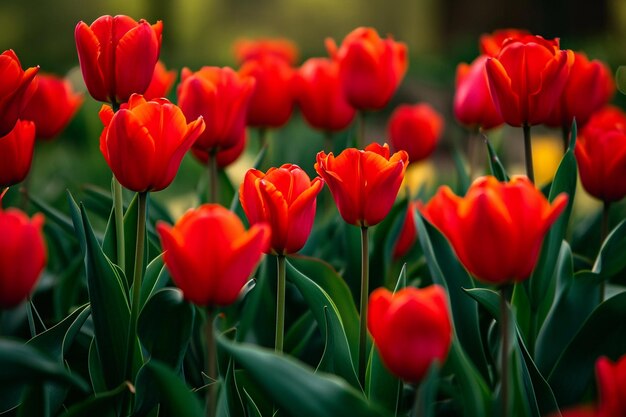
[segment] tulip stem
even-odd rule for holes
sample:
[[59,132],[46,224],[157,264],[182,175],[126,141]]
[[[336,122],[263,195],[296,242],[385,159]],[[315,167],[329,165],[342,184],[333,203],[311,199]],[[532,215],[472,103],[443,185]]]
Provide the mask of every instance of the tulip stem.
[[128,381],[134,382],[133,367],[135,348],[135,343],[137,336],[137,324],[140,307],[140,300],[143,270],[146,223],[147,192],[140,192],[138,195],[138,209],[137,230],[135,252],[131,310],[127,348],[126,376]]
[[123,204],[122,187],[118,180],[114,176],[112,182],[114,203],[114,215],[116,236],[117,264],[123,272],[125,270],[125,247],[124,224]]
[[526,170],[527,176],[533,184],[535,183],[534,174],[531,138],[530,125],[524,123],[523,128],[524,139],[525,153],[525,158]]
[[[601,249],[609,233],[609,221],[610,209],[611,203],[608,201],[604,201],[603,205],[601,225],[600,246]],[[600,285],[600,303],[602,303],[604,299],[605,295],[605,285],[606,287],[605,281],[602,281]]]
[[365,136],[366,124],[366,113],[365,111],[361,111],[359,112],[358,123],[357,146],[358,149],[364,149],[366,142]]
[[208,179],[209,183],[208,192],[208,203],[218,203],[219,184],[219,180],[217,158],[217,148],[212,148],[209,153],[208,166]]
[[361,280],[360,307],[360,322],[359,345],[358,368],[359,381],[362,387],[365,387],[366,361],[367,345],[367,313],[369,290],[369,259],[368,236],[368,226],[361,226],[361,239],[362,257]]
[[283,352],[284,330],[285,306],[286,278],[286,260],[285,255],[277,255],[278,276],[277,285],[277,301],[276,324],[275,347],[275,352]]
[[207,313],[207,321],[205,327],[205,334],[207,346],[207,375],[209,380],[207,393],[206,416],[209,417],[214,417],[216,414],[217,390],[217,381],[218,379],[216,369],[216,346],[213,328],[214,314],[212,308],[209,307]]
[[325,151],[330,154],[333,150],[333,133],[330,131],[326,131],[324,135],[324,145]]
[[477,156],[477,143],[478,138],[477,135],[481,132],[478,130],[473,130],[469,132],[468,141],[468,150],[469,174],[470,183],[476,171],[477,161],[476,162]]
[[508,390],[509,386],[508,382],[509,378],[508,360],[509,342],[509,317],[507,303],[506,289],[502,288],[500,291],[500,304],[501,338],[501,382],[502,416],[508,416]]

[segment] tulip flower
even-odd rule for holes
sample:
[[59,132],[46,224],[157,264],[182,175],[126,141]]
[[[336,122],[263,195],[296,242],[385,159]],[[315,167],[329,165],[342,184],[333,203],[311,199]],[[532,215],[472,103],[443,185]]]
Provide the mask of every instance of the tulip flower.
[[205,119],[206,128],[203,133],[193,146],[206,152],[215,152],[236,146],[244,135],[246,123],[246,114],[255,83],[252,77],[238,75],[232,68],[204,67],[195,73],[186,68],[182,70],[181,80],[177,92],[179,105],[188,120],[193,120],[201,116]]
[[13,50],[6,50],[0,56],[0,136],[4,136],[11,132],[15,125],[22,111],[30,99],[36,88],[36,82],[33,81],[40,67],[32,67],[24,71],[18,58]]
[[364,151],[353,148],[345,149],[337,158],[332,153],[318,152],[315,169],[328,185],[342,217],[349,224],[368,227],[375,225],[384,219],[393,205],[401,185],[408,162],[408,154],[402,150],[397,152],[391,156],[388,145],[382,146],[376,143],[371,143]]
[[252,60],[261,59],[267,56],[272,56],[280,59],[291,65],[295,65],[298,58],[298,50],[296,45],[290,40],[283,38],[262,38],[258,39],[241,39],[236,41],[234,45],[234,53],[237,61],[240,65],[247,61]]
[[574,117],[578,126],[582,127],[596,111],[608,104],[615,91],[615,84],[610,70],[607,65],[600,61],[596,60],[589,61],[584,53],[576,52],[574,56],[574,61],[564,90],[553,111],[545,124],[549,126],[566,128],[568,133]]
[[324,58],[311,58],[304,63],[299,70],[296,77],[296,98],[303,116],[309,125],[316,129],[324,131],[328,133],[342,130],[349,126],[354,118],[356,111],[348,102],[343,92],[339,77],[339,66],[337,62]]
[[132,95],[128,103],[115,113],[109,106],[104,105],[100,111],[100,118],[105,126],[100,138],[100,149],[107,163],[120,183],[132,191],[141,192],[162,190],[171,183],[185,154],[204,129],[204,122],[200,117],[188,124],[182,111],[166,99],[147,101],[140,95]]
[[33,157],[36,130],[34,122],[28,121],[18,120],[11,131],[6,135],[0,138],[0,155],[2,155],[2,164],[0,164],[0,188],[8,187],[18,183],[24,180],[30,170]]
[[593,196],[607,203],[621,200],[626,194],[626,183],[622,180],[626,174],[626,113],[616,107],[608,106],[592,116],[581,132],[576,142],[575,153],[579,168],[581,182],[586,191]]
[[396,42],[390,37],[384,40],[380,38],[375,28],[359,27],[346,36],[338,49],[333,39],[327,39],[326,43],[330,56],[339,61],[340,71],[340,77],[348,102],[358,110],[379,110],[386,106],[395,92],[403,78],[408,66],[407,48],[404,43]]
[[321,178],[317,177],[311,181],[306,172],[296,165],[290,164],[285,164],[278,168],[271,168],[265,173],[255,169],[248,170],[240,187],[240,200],[250,224],[267,223],[271,226],[272,238],[270,250],[272,254],[283,255],[295,253],[303,247],[310,233],[314,220],[316,208],[316,198],[325,183]]
[[406,382],[420,382],[425,375],[433,361],[445,362],[452,341],[452,327],[445,290],[441,286],[433,285],[423,289],[408,287],[400,290],[394,294],[384,288],[377,289],[370,295],[368,314],[368,326],[383,363],[395,375]]
[[414,244],[417,238],[417,231],[414,219],[414,212],[421,209],[423,205],[421,201],[413,201],[409,202],[405,218],[399,235],[393,250],[393,258],[398,259],[407,254]]
[[481,128],[485,130],[491,129],[502,125],[503,121],[498,110],[496,109],[491,96],[485,70],[485,64],[488,58],[487,56],[481,55],[473,61],[470,65],[462,63],[457,66],[456,75],[456,86],[454,98],[454,116],[460,123],[472,129]]
[[36,214],[30,219],[22,211],[15,209],[4,210],[0,207],[0,262],[0,308],[5,309],[13,308],[28,298],[45,266],[47,257],[46,246],[42,231],[44,217],[40,214]]
[[411,163],[425,159],[432,154],[442,134],[444,123],[443,117],[429,105],[425,103],[411,105],[401,105],[396,108],[389,119],[387,130],[392,145],[395,150],[405,150]]
[[509,183],[502,183],[493,177],[482,177],[473,182],[464,197],[455,196],[448,186],[442,186],[422,211],[425,217],[446,236],[459,259],[471,274],[483,282],[495,284],[502,284],[521,281],[528,278],[535,266],[545,234],[566,207],[568,198],[566,194],[559,194],[551,205],[543,194],[525,177],[513,177]]
[[233,303],[237,298],[243,286],[267,249],[270,241],[270,227],[263,223],[254,224],[247,232],[240,219],[233,213],[221,206],[214,204],[207,204],[196,209],[188,211],[173,227],[161,222],[156,225],[164,251],[164,261],[174,282],[182,291],[185,298],[195,304],[203,306],[224,306]]
[[528,31],[522,29],[509,28],[505,29],[499,29],[490,34],[482,34],[479,41],[479,47],[481,55],[485,55],[489,57],[497,57],[500,52],[505,41],[512,39],[519,39],[532,34]]
[[[218,151],[215,156],[217,167],[223,170],[234,162],[243,154],[247,141],[245,131],[244,132],[241,140],[239,140],[235,146],[227,149]],[[200,148],[193,145],[191,149],[192,154],[198,161],[204,165],[208,164],[210,159],[210,153]]]
[[614,362],[606,357],[600,357],[596,362],[595,371],[599,396],[598,400],[597,417],[607,417],[622,416],[626,414],[626,355]]
[[90,25],[80,21],[75,28],[75,39],[80,65],[85,83],[89,92],[93,98],[99,101],[112,103],[116,105],[127,101],[133,93],[143,94],[151,82],[160,51],[161,46],[162,24],[160,20],[152,26],[143,19],[138,22],[127,16],[122,15],[112,16],[106,15],[98,18]]
[[249,126],[260,128],[275,128],[283,126],[291,116],[295,99],[294,94],[294,69],[284,60],[268,54],[262,58],[245,61],[239,70],[240,76],[251,77],[256,81],[248,109],[247,122]]
[[36,126],[36,137],[42,139],[50,139],[55,137],[64,130],[82,103],[83,99],[82,95],[75,92],[68,80],[53,75],[41,74],[37,76],[37,87],[32,97],[25,108],[22,112],[21,118],[25,120],[30,120],[34,122]]
[[165,66],[161,61],[157,61],[151,81],[148,87],[143,95],[146,100],[151,100],[157,98],[167,97],[176,79],[176,71],[172,70],[168,71]]

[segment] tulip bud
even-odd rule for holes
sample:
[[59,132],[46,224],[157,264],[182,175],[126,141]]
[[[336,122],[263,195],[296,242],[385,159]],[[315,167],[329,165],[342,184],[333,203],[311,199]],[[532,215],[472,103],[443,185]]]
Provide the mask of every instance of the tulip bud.
[[397,107],[392,114],[388,123],[388,134],[392,145],[395,150],[405,150],[411,163],[417,162],[427,158],[432,154],[442,134],[444,123],[443,117],[429,105],[425,103],[413,105],[402,105]]

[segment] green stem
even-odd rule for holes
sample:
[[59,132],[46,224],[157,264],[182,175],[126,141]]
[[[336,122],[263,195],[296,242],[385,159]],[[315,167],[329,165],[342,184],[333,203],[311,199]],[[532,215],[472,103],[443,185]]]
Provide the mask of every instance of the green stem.
[[217,393],[217,379],[218,381],[216,363],[216,349],[215,336],[213,330],[213,326],[214,314],[212,308],[209,308],[207,314],[207,320],[205,328],[205,334],[207,346],[207,375],[209,379],[209,382],[207,394],[206,415],[208,417],[215,417],[216,413]]
[[527,176],[534,185],[534,181],[535,183],[534,174],[533,164],[532,149],[531,138],[530,125],[524,123],[523,128],[524,139],[525,153],[525,160],[526,170]]
[[285,304],[286,278],[286,260],[285,255],[277,255],[278,274],[277,287],[277,302],[276,325],[275,348],[276,352],[283,352],[284,332]]
[[562,127],[562,137],[563,149],[563,153],[566,153],[569,147],[570,136],[571,130],[570,125],[566,123],[564,123]]
[[132,294],[132,299],[127,349],[126,377],[128,381],[134,382],[133,367],[135,348],[135,343],[137,336],[137,324],[140,307],[140,298],[143,273],[144,248],[145,244],[146,218],[147,196],[147,192],[140,192],[138,195],[138,207],[137,232],[136,240]]
[[333,138],[333,133],[330,131],[326,131],[324,134],[324,147],[326,152],[328,153],[332,152],[334,147]]
[[[604,201],[603,205],[601,225],[600,248],[601,248],[605,241],[609,233],[609,221],[610,209],[611,203],[608,201]],[[606,284],[604,280],[600,283],[600,302],[601,304],[605,297],[605,290]]]
[[359,381],[364,388],[365,386],[366,363],[367,345],[367,311],[369,291],[369,260],[368,237],[368,226],[361,226],[361,245],[362,251],[361,255],[362,259],[361,278],[360,309],[360,322],[359,345],[358,367]]
[[509,317],[507,303],[506,290],[501,288],[500,293],[501,297],[500,302],[501,338],[501,379],[502,409],[501,415],[504,416],[508,415],[508,395],[509,383],[508,385],[509,377],[508,361],[509,341]]
[[358,119],[358,127],[357,144],[357,148],[360,149],[364,149],[366,142],[365,134],[366,126],[366,113],[364,110],[360,111],[359,110]]
[[469,132],[468,139],[468,149],[469,175],[470,181],[472,180],[477,168],[477,143],[478,138],[477,136],[480,132],[477,130],[473,130]]
[[217,149],[213,149],[209,152],[208,167],[208,180],[209,184],[208,191],[208,203],[218,203],[219,181],[218,171],[217,156]]
[[114,176],[112,181],[113,185],[113,194],[114,214],[116,235],[117,263],[121,270],[125,272],[125,248],[124,225],[123,200],[122,193],[122,186]]

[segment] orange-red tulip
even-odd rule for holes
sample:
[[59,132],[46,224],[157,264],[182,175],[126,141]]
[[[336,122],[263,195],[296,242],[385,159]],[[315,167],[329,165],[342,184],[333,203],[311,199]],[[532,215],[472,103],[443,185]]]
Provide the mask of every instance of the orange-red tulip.
[[90,25],[80,21],[75,28],[75,39],[80,64],[84,80],[88,90],[92,97],[98,101],[116,103],[126,102],[133,93],[143,94],[149,86],[160,51],[161,46],[162,22],[151,25],[143,19],[138,22],[128,16],[122,15],[112,16],[106,15],[97,19]]
[[346,36],[338,49],[333,39],[327,39],[326,44],[330,55],[340,63],[340,76],[346,96],[351,105],[360,110],[377,110],[385,107],[395,92],[403,78],[408,66],[407,48],[404,43],[396,42],[390,37],[383,41],[374,28],[359,27]]
[[63,131],[74,115],[82,103],[83,99],[82,94],[74,92],[72,87],[68,80],[53,75],[43,74],[37,75],[37,87],[32,97],[23,111],[21,117],[24,120],[30,120],[34,122],[36,126],[36,137],[42,139],[49,139],[53,138]]
[[304,63],[299,70],[296,77],[296,96],[297,102],[305,119],[313,128],[327,132],[340,131],[348,127],[354,118],[356,111],[348,102],[344,94],[339,77],[339,66],[337,62],[326,58],[311,58]]
[[148,87],[143,95],[146,100],[150,100],[156,98],[160,98],[167,97],[176,79],[176,71],[174,70],[168,71],[162,61],[157,61],[151,81]]
[[194,73],[187,68],[183,69],[180,83],[177,91],[178,103],[188,120],[193,120],[200,116],[205,119],[206,129],[193,146],[208,153],[230,148],[237,145],[245,131],[247,110],[254,87],[255,82],[251,77],[241,76],[229,67],[204,67]]
[[617,417],[626,415],[626,355],[614,362],[606,357],[600,357],[596,362],[596,378],[598,390],[598,417]]
[[240,65],[249,60],[261,59],[266,56],[273,56],[281,59],[290,65],[295,65],[298,59],[298,50],[296,45],[290,40],[282,38],[261,38],[259,39],[241,39],[236,41],[234,45],[234,53],[237,61]]
[[394,294],[384,288],[377,289],[370,296],[367,318],[369,328],[383,363],[397,377],[410,382],[419,382],[425,375],[433,361],[445,362],[452,341],[452,327],[445,290],[436,284],[423,289],[407,287]]
[[280,255],[295,253],[303,247],[310,233],[315,216],[316,206],[316,198],[323,186],[324,182],[321,178],[317,177],[311,181],[306,172],[296,165],[290,164],[285,164],[278,168],[270,168],[267,173],[254,169],[248,170],[240,187],[239,196],[242,206],[250,224],[267,223],[271,226],[272,234],[270,253]]
[[393,205],[401,185],[408,162],[408,156],[406,152],[401,150],[390,156],[388,144],[383,146],[377,143],[371,143],[364,151],[349,147],[336,157],[332,153],[318,152],[316,160],[315,169],[328,185],[335,201],[340,214],[347,223],[364,227],[376,225],[383,220]]
[[421,209],[423,205],[421,201],[411,201],[408,206],[406,215],[399,235],[393,250],[393,258],[398,259],[407,254],[414,244],[417,238],[417,231],[414,219],[414,212]]
[[521,29],[508,28],[497,30],[490,34],[484,34],[480,36],[479,44],[480,54],[495,58],[500,52],[504,43],[509,39],[519,39],[531,34],[529,31]]
[[100,138],[100,149],[108,164],[118,181],[125,187],[135,192],[158,191],[168,186],[174,179],[182,159],[204,128],[204,123],[201,117],[188,124],[181,110],[166,99],[147,101],[140,95],[132,95],[128,103],[114,114],[110,106],[104,105],[100,111],[100,118],[105,126]]
[[185,298],[195,304],[203,306],[224,306],[234,302],[268,246],[270,239],[270,230],[267,224],[255,224],[246,232],[240,219],[235,214],[223,207],[216,204],[207,204],[184,214],[173,227],[161,222],[157,224],[157,231],[160,237],[164,253],[164,261],[174,282],[182,291]]
[[442,134],[444,126],[444,120],[442,116],[428,104],[424,103],[412,105],[405,104],[397,107],[392,114],[389,120],[387,130],[392,145],[395,150],[405,150],[411,163],[425,159],[432,154]]
[[247,122],[248,126],[265,128],[272,127],[281,127],[288,121],[292,113],[295,100],[294,93],[294,82],[295,70],[284,60],[268,54],[262,58],[245,61],[239,70],[240,76],[249,76],[256,80],[255,86],[248,109]]
[[517,38],[509,38],[504,41],[502,48],[497,57],[488,59],[486,63],[486,71],[493,100],[505,123],[512,126],[533,125],[544,123],[549,117],[557,103],[565,86],[574,57],[573,52],[560,50],[558,39],[547,40],[539,36],[529,36]]
[[615,91],[615,84],[609,67],[601,61],[595,60],[589,61],[584,53],[574,52],[575,58],[566,84],[562,94],[554,110],[545,124],[554,127],[570,127],[575,117],[578,126],[582,127],[596,111],[608,104]]
[[462,63],[457,66],[456,75],[456,88],[454,98],[454,115],[460,123],[472,129],[481,128],[487,130],[502,125],[503,121],[498,110],[496,109],[491,96],[485,69],[485,64],[488,58],[486,55],[481,55],[473,61],[470,65]]
[[16,209],[3,210],[0,205],[0,266],[0,308],[8,309],[16,306],[28,297],[32,291],[46,263],[47,256],[45,243],[42,231],[44,220],[42,214],[37,214],[31,219],[24,213]]
[[626,194],[626,149],[626,113],[617,107],[607,106],[592,116],[581,132],[576,142],[575,153],[579,168],[581,182],[586,191],[593,196],[605,202],[611,202],[621,200]]
[[32,67],[24,71],[18,58],[13,50],[6,50],[0,56],[0,137],[8,134],[14,127],[22,111],[30,99],[36,88],[36,84],[33,80],[40,67]]
[[0,138],[0,153],[2,160],[0,167],[0,188],[7,187],[18,183],[24,180],[30,170],[33,157],[36,130],[34,122],[28,121],[18,120],[13,129],[7,134]]
[[[234,147],[219,151],[215,154],[217,165],[222,170],[237,160],[244,152],[247,140],[246,134],[244,130],[241,138]],[[209,152],[196,146],[192,146],[191,151],[193,156],[201,163],[205,165],[209,164]]]
[[457,196],[446,186],[442,186],[422,211],[426,218],[446,236],[461,262],[478,279],[489,283],[498,284],[521,281],[528,278],[535,266],[545,234],[567,205],[568,196],[562,193],[550,204],[543,194],[525,177],[513,177],[509,183],[503,183],[492,177],[481,177],[472,184],[464,197]]

